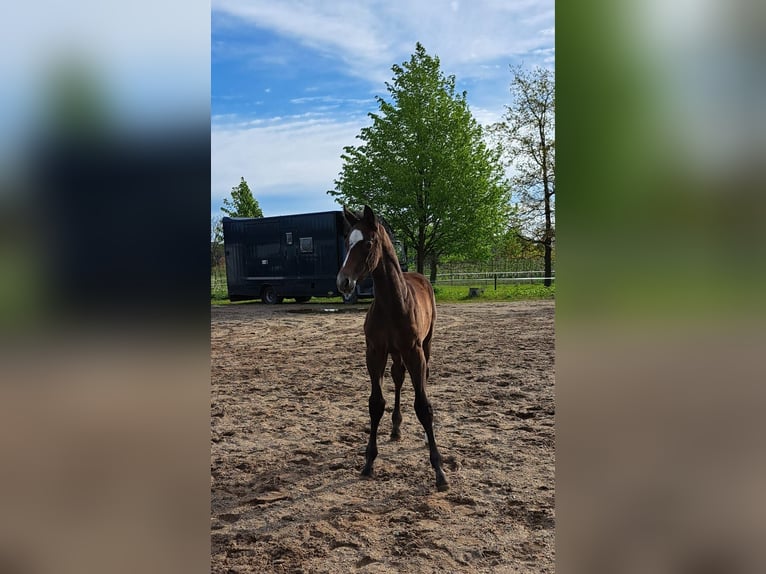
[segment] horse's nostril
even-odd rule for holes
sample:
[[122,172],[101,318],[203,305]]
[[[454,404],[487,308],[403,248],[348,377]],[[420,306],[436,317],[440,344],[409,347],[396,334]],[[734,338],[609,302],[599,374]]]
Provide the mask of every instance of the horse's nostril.
[[336,282],[337,286],[340,291],[345,293],[351,290],[351,279],[344,275],[339,275]]
[[344,275],[339,274],[337,278],[336,283],[339,291],[346,294],[350,293],[354,289],[356,285],[356,281],[352,278]]

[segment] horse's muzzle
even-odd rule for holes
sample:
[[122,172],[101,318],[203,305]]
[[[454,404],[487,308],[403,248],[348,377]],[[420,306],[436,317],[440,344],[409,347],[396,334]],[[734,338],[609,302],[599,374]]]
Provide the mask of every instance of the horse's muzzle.
[[355,280],[340,272],[339,272],[336,279],[336,286],[340,292],[347,295],[351,293],[354,289],[356,285],[356,280]]

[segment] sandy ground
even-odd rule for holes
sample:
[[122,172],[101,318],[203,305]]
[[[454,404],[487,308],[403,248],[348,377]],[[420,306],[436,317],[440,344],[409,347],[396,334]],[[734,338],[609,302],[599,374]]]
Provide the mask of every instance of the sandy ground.
[[367,403],[370,388],[364,361],[364,304],[352,306],[304,304],[219,306],[212,309],[211,488],[212,572],[554,572],[554,302],[439,304],[428,389],[435,413],[435,433],[451,488],[437,493],[423,432],[412,407],[413,393],[408,377],[402,392],[402,441],[389,442],[394,387],[387,370],[383,381],[387,412],[381,424],[374,480],[360,478],[369,430]]

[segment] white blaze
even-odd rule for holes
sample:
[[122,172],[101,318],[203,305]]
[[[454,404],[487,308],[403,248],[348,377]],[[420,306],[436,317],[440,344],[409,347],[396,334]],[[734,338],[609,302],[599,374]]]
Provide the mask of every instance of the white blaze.
[[349,256],[353,247],[359,242],[363,240],[363,235],[361,231],[357,229],[354,229],[349,236],[349,244],[346,257],[345,258],[342,267],[345,267]]

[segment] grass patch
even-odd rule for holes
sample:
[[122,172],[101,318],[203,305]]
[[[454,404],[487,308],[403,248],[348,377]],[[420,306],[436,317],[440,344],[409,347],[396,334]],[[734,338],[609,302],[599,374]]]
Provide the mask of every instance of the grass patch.
[[498,286],[496,291],[493,286],[483,287],[478,297],[469,297],[469,285],[438,285],[434,287],[437,303],[454,302],[506,301],[545,299],[551,299],[555,297],[555,283],[548,288],[541,284],[504,284]]

